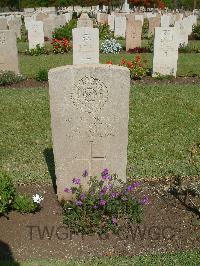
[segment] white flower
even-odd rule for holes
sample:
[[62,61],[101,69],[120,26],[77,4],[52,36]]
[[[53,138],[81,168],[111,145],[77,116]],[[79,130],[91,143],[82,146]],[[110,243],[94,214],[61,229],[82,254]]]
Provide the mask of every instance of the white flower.
[[32,198],[35,203],[39,204],[45,199],[43,197],[38,194],[35,195],[34,194]]

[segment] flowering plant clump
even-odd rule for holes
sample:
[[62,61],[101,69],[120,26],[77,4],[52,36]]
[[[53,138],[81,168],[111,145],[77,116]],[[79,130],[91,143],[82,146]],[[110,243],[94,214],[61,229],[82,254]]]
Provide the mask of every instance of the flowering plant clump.
[[114,39],[109,39],[111,40],[106,39],[108,40],[104,40],[106,41],[102,43],[101,48],[101,52],[107,54],[111,53],[116,54],[117,54],[122,50],[122,46]]
[[53,51],[55,54],[62,53],[62,54],[67,53],[71,50],[71,44],[69,40],[65,38],[59,39],[53,38],[55,39],[53,39],[51,44],[53,45]]
[[0,216],[6,215],[8,213],[12,210],[15,210],[21,213],[33,213],[37,211],[41,208],[40,204],[43,199],[43,197],[42,197],[37,194],[32,197],[32,198],[26,195],[17,192],[14,186],[12,179],[7,174],[3,173],[0,172]]
[[137,199],[134,191],[140,186],[140,182],[128,182],[126,183],[119,179],[118,179],[116,175],[111,175],[107,169],[104,169],[101,174],[101,178],[95,177],[90,177],[89,179],[87,192],[83,190],[82,182],[88,175],[88,171],[84,171],[82,178],[74,178],[72,181],[72,187],[64,190],[67,193],[72,193],[73,200],[63,203],[64,222],[73,233],[84,233],[82,234],[95,233],[102,234],[110,231],[117,233],[122,226],[128,222],[134,222],[138,223],[141,221],[142,207],[144,204],[148,204],[149,200],[147,196]]
[[143,77],[147,74],[147,68],[145,68],[143,64],[140,56],[136,56],[131,60],[126,61],[125,59],[122,59],[121,64],[123,66],[125,66],[129,68],[130,72],[131,79],[137,80],[142,78]]
[[[141,79],[149,73],[149,69],[144,65],[140,56],[136,56],[131,60],[127,60],[123,58],[120,63],[120,66],[123,66],[129,68],[130,72],[130,76],[132,80],[136,80]],[[108,61],[107,64],[112,64],[112,61]],[[146,63],[146,62],[147,61],[143,62]]]

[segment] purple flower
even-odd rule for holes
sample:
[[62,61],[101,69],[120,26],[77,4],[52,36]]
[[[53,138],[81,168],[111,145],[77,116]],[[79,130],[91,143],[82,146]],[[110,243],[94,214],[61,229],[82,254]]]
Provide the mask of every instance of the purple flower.
[[105,206],[107,202],[106,201],[106,200],[101,199],[99,203],[101,207],[102,206]]
[[107,189],[112,189],[113,188],[113,184],[108,184],[107,187]]
[[108,186],[104,186],[100,192],[99,195],[102,196],[106,194],[108,188],[106,187]]
[[80,178],[75,178],[71,181],[75,184],[80,184],[81,182]]
[[76,202],[77,207],[78,206],[82,206],[83,202],[79,200],[77,201]]
[[130,192],[132,191],[134,187],[132,186],[134,185],[130,185],[127,187],[127,191]]
[[110,195],[110,198],[113,199],[117,198],[119,195],[120,194],[116,192],[112,192]]
[[106,192],[104,191],[100,191],[99,195],[100,197],[104,196]]
[[115,224],[117,224],[117,220],[114,216],[112,219],[112,223]]
[[64,192],[69,193],[71,192],[71,189],[67,188],[66,189],[65,187]]
[[102,178],[103,176],[107,176],[109,173],[109,171],[106,167],[101,174]]
[[96,205],[94,205],[93,208],[96,209],[99,207]]
[[101,174],[102,178],[104,179],[108,179],[110,182],[112,179],[113,178],[109,175],[109,171],[106,167]]
[[80,198],[82,201],[85,200],[86,196],[84,193],[80,195]]
[[140,202],[142,205],[148,205],[150,201],[148,197],[149,196],[144,196]]
[[133,185],[132,183],[133,187],[137,188],[137,187],[141,186],[141,182],[137,181],[138,182],[134,182]]
[[85,170],[82,175],[83,177],[87,177],[88,176],[88,172],[89,171]]

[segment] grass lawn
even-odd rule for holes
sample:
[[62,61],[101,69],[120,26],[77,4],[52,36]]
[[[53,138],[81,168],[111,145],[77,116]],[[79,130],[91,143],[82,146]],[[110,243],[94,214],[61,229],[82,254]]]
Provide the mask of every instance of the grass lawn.
[[[40,69],[49,69],[60,66],[65,65],[72,64],[72,54],[61,55],[57,55],[51,54],[52,55],[30,56],[24,55],[20,55],[19,59],[20,61],[20,67],[21,73],[30,78],[34,78],[37,74]],[[200,54],[179,54],[178,67],[177,76],[200,76]],[[119,64],[122,58],[130,59],[136,55],[131,55],[126,53],[122,53],[117,55],[111,55],[100,54],[100,62],[105,63],[111,60],[115,64]],[[147,61],[147,66],[152,68],[152,64],[153,54],[142,54],[142,59]]]
[[[99,258],[89,259],[91,260],[69,261],[62,261],[64,260],[57,261],[53,261],[49,260],[24,262],[15,265],[28,266],[49,266],[53,265],[58,266],[77,266],[79,265],[96,266],[100,265],[105,266],[109,265],[110,266],[120,266],[124,265],[129,266],[127,265],[134,266],[132,265],[143,266],[150,266],[148,265],[157,266],[165,266],[163,265],[170,266],[196,266],[200,265],[200,252],[196,251],[191,252],[180,253],[170,254],[156,255],[146,256],[124,257]],[[8,266],[12,264],[5,263],[2,262],[1,266]]]
[[[36,56],[30,56],[22,54],[19,55],[20,67],[21,73],[30,78],[34,78],[37,74],[40,69],[49,69],[63,65],[72,64],[72,53],[64,55],[55,55],[55,54]],[[177,76],[200,76],[200,54],[190,53],[188,54],[184,53],[179,54],[178,67]],[[100,62],[105,63],[111,60],[115,64],[119,64],[122,58],[130,59],[137,54],[132,55],[128,54],[123,50],[120,54],[116,55],[111,54],[107,55],[103,54],[100,54]],[[147,61],[147,66],[152,69],[153,54],[147,53],[149,54],[141,54],[142,58]],[[28,47],[28,43],[18,43],[18,49],[20,52],[25,51]],[[200,47],[200,41],[190,41],[190,46]],[[49,44],[47,44],[48,49],[49,48]],[[121,41],[123,45],[124,41]]]
[[[162,177],[171,174],[176,174],[192,176],[200,175],[200,155],[199,149],[200,129],[199,125],[200,109],[200,94],[199,85],[182,86],[176,85],[144,86],[138,85],[131,88],[130,101],[129,137],[128,158],[128,175],[136,177]],[[0,167],[11,174],[16,181],[41,181],[50,182],[50,177],[46,161],[46,159],[52,168],[52,159],[48,151],[52,148],[51,139],[50,121],[48,89],[22,89],[18,90],[8,89],[0,89],[0,95],[1,103],[0,107],[1,113],[0,121],[2,129],[0,136]]]

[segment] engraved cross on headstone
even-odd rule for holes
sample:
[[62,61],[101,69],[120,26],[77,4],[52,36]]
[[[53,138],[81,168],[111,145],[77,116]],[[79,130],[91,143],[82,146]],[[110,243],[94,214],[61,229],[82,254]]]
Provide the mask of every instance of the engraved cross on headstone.
[[90,143],[90,151],[89,158],[83,159],[76,158],[76,160],[81,161],[85,161],[89,163],[89,169],[84,169],[82,170],[86,170],[88,171],[88,175],[91,176],[93,176],[97,174],[98,173],[94,173],[93,164],[94,161],[106,161],[106,157],[104,156],[98,155],[100,156],[94,156],[94,154],[93,149],[94,149],[93,145],[93,141],[88,142]]

